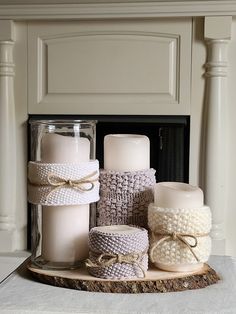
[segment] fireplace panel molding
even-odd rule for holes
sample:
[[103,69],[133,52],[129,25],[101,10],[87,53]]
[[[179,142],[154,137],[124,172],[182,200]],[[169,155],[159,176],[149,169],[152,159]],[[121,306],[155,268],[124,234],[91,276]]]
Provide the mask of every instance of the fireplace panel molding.
[[[26,186],[27,153],[26,144],[28,114],[121,114],[190,115],[190,183],[202,187],[213,215],[213,233],[214,253],[236,253],[226,249],[233,244],[236,236],[235,228],[230,223],[236,201],[233,190],[229,183],[233,181],[233,171],[229,172],[230,166],[234,167],[234,160],[226,154],[229,148],[225,144],[229,129],[234,130],[233,117],[228,117],[231,122],[227,124],[224,118],[229,104],[232,112],[234,106],[235,88],[228,89],[227,80],[228,48],[233,50],[230,45],[231,25],[236,26],[236,0],[224,1],[157,1],[149,2],[135,1],[101,3],[94,1],[80,2],[75,0],[72,4],[61,4],[60,0],[42,1],[38,0],[30,1],[0,0],[0,91],[0,125],[4,126],[0,144],[1,148],[1,175],[7,171],[10,179],[0,183],[7,192],[1,194],[0,203],[0,251],[12,251],[26,248],[25,229],[27,225]],[[89,90],[81,83],[78,89],[74,81],[78,79],[77,73],[72,71],[74,82],[70,85],[67,73],[68,84],[63,87],[63,76],[54,80],[54,74],[58,76],[62,73],[68,59],[66,46],[68,42],[78,51],[84,38],[93,38],[107,47],[101,46],[107,58],[113,53],[105,38],[116,37],[115,44],[128,41],[130,49],[125,55],[132,55],[137,43],[143,48],[145,42],[151,48],[151,63],[155,62],[155,57],[163,39],[165,48],[158,57],[164,58],[163,67],[169,71],[163,82],[157,87],[149,77],[139,91],[142,80],[138,78],[137,83],[131,84],[134,75],[130,72],[127,86],[121,85],[121,89],[114,88],[114,80],[104,82],[112,84],[100,94],[95,83]],[[236,71],[236,61],[231,57],[230,71]],[[153,79],[159,81],[161,76],[155,67]],[[74,55],[67,65],[80,64],[81,60],[76,63]],[[7,134],[15,134],[11,141]],[[144,59],[144,64],[148,65],[148,60]],[[230,152],[236,150],[235,144]],[[10,159],[14,166],[10,168]],[[117,67],[123,62],[119,61]]]
[[118,23],[114,22],[98,23],[94,22],[58,23],[41,23],[29,25],[29,47],[28,51],[29,59],[29,114],[75,114],[79,112],[83,114],[133,114],[132,104],[135,104],[136,114],[146,114],[147,109],[152,114],[166,115],[173,114],[179,114],[186,115],[190,113],[189,107],[190,101],[191,47],[191,20],[189,19],[175,21],[165,20],[154,22],[141,22],[134,21]]

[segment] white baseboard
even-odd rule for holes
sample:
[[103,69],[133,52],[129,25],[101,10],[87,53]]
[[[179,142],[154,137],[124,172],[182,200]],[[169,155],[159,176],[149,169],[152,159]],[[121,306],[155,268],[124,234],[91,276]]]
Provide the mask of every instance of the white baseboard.
[[14,252],[16,249],[16,234],[15,230],[0,230],[0,252]]

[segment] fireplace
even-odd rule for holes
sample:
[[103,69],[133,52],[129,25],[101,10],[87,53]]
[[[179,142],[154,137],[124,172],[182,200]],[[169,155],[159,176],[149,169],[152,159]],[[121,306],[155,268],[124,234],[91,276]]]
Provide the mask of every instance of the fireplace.
[[[17,8],[13,5],[6,5],[4,19],[0,21],[0,85],[1,89],[0,100],[1,167],[0,228],[0,251],[12,251],[26,248],[27,204],[27,127],[28,118],[47,116],[95,117],[98,121],[97,132],[102,135],[113,132],[132,132],[127,126],[131,124],[137,128],[132,131],[141,134],[142,123],[149,125],[148,132],[154,129],[156,141],[151,145],[158,156],[151,158],[164,166],[160,168],[152,164],[157,170],[157,180],[176,180],[198,185],[204,189],[206,203],[211,207],[213,214],[213,229],[212,236],[217,248],[214,252],[224,252],[224,228],[226,208],[225,203],[225,170],[223,164],[227,165],[225,150],[226,131],[224,117],[227,106],[227,64],[229,59],[234,66],[234,49],[228,59],[227,49],[231,33],[232,17],[232,6],[213,4],[211,9],[208,2],[204,3],[182,1],[181,6],[170,2],[166,5],[159,1],[152,3],[140,2],[95,4],[86,2],[72,7],[68,5],[41,5],[40,10],[35,6],[27,5]],[[167,148],[174,152],[173,159],[164,159]],[[179,162],[180,169],[176,168],[173,161],[179,158],[185,161]],[[180,154],[174,149],[184,147]],[[232,236],[235,229],[232,225],[230,231]],[[230,189],[233,203],[234,193]],[[176,123],[173,118],[182,120]],[[183,142],[178,143],[180,135]],[[172,174],[167,174],[167,170],[171,170]],[[157,128],[153,127],[156,122]]]

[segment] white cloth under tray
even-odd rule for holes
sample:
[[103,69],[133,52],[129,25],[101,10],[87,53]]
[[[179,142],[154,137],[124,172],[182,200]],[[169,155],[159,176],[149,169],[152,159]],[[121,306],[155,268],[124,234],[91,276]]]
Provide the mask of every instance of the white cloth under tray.
[[114,294],[85,292],[51,286],[34,281],[26,271],[24,266],[20,272],[15,272],[5,281],[0,286],[0,314],[89,314],[87,313],[95,314],[236,314],[236,258],[219,256],[212,256],[209,262],[210,266],[214,268],[222,279],[216,284],[197,290],[159,294],[155,293],[145,294]]

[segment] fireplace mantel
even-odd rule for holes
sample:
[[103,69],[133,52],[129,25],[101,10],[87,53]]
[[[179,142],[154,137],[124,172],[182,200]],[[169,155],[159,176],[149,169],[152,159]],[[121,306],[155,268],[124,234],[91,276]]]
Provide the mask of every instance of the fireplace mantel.
[[176,0],[153,0],[155,1],[135,0],[120,1],[114,0],[107,1],[99,0],[72,0],[68,1],[60,0],[19,0],[0,0],[0,19],[7,19],[21,20],[30,19],[54,19],[58,20],[63,19],[95,19],[126,18],[151,18],[162,17],[203,16],[232,16],[236,15],[236,0],[197,0],[199,1],[191,0],[182,1]]
[[[93,102],[95,94],[89,90],[84,108],[82,94],[70,92],[68,86],[64,96],[66,101],[71,102],[68,108],[60,107],[57,112],[55,103],[60,101],[60,94],[57,98],[49,93],[60,88],[59,79],[45,91],[43,85],[53,69],[57,69],[60,76],[60,63],[66,61],[64,55],[49,69],[43,60],[44,46],[60,42],[61,34],[78,47],[82,36],[97,36],[96,40],[104,40],[103,34],[110,37],[119,35],[120,42],[127,42],[127,36],[133,36],[141,42],[141,49],[151,36],[156,45],[150,60],[154,60],[154,55],[158,55],[159,38],[165,41],[166,48],[160,54],[160,59],[166,60],[165,52],[172,51],[167,66],[174,60],[178,60],[169,76],[174,79],[163,88],[167,90],[167,100],[163,101],[160,90],[149,90],[146,84],[142,95],[138,92],[140,81],[134,86],[134,92],[128,89],[129,98],[134,107],[126,106],[123,95],[124,91],[111,93],[114,86],[100,99],[101,109],[89,108],[87,114],[166,114],[189,115],[191,119],[190,142],[190,183],[204,188],[206,203],[211,207],[213,215],[212,237],[214,241],[214,253],[225,254],[225,238],[230,244],[236,236],[234,229],[226,236],[227,216],[230,211],[227,207],[227,197],[229,193],[226,169],[221,165],[228,165],[227,148],[227,131],[226,124],[228,87],[227,82],[229,57],[227,52],[231,37],[231,30],[236,14],[236,0],[226,1],[101,1],[72,1],[66,4],[61,0],[53,1],[39,0],[35,1],[0,0],[0,172],[0,252],[26,249],[27,204],[26,200],[27,140],[27,124],[28,114],[74,114],[85,114],[90,102]],[[114,100],[117,94],[117,98],[122,105],[120,112],[102,105],[103,101]],[[81,104],[81,110],[74,110],[73,101]],[[135,46],[129,45],[129,55],[135,52]],[[168,84],[176,86],[176,94],[170,90]],[[153,103],[148,107],[142,107],[142,102],[149,105],[148,101]],[[157,70],[154,77],[161,81]],[[64,52],[66,45],[63,40],[61,44]],[[136,103],[139,109],[135,112]],[[176,22],[176,29],[172,26]],[[168,51],[168,44],[172,47]],[[234,67],[234,60],[230,66]],[[91,40],[92,47],[96,48]],[[146,28],[142,30],[144,23]],[[113,31],[109,30],[112,25]],[[130,80],[134,78],[130,75]],[[81,23],[78,27],[77,22]]]

